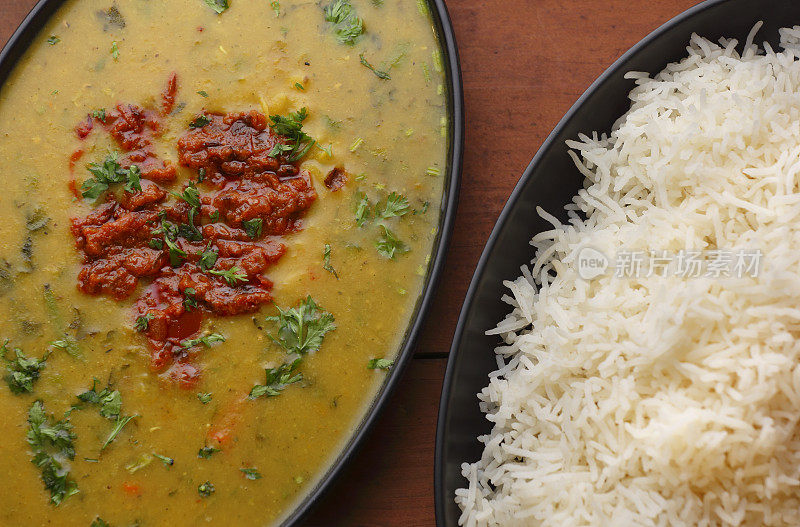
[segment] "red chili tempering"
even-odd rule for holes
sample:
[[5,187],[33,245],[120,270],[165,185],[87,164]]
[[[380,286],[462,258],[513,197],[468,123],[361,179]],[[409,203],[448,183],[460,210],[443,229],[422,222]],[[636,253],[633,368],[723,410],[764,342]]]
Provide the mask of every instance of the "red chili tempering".
[[[121,301],[135,293],[141,279],[147,280],[134,306],[134,317],[146,316],[150,319],[146,333],[151,348],[151,366],[187,388],[196,384],[200,371],[191,362],[199,349],[187,349],[181,344],[199,333],[204,312],[224,316],[253,312],[271,300],[272,283],[262,274],[285,253],[281,235],[300,229],[302,217],[317,197],[308,174],[282,157],[272,158],[268,154],[282,138],[271,133],[266,116],[256,111],[226,115],[206,114],[210,122],[201,128],[188,131],[176,144],[180,164],[205,175],[205,182],[199,184],[201,206],[194,223],[202,234],[202,241],[190,241],[180,236],[175,243],[187,256],[172,267],[168,247],[152,248],[151,240],[164,238],[157,231],[164,219],[177,225],[188,224],[190,207],[183,199],[166,202],[168,193],[160,186],[175,181],[175,167],[155,154],[152,141],[160,135],[161,120],[172,111],[178,84],[173,74],[162,97],[161,113],[122,103],[106,116],[105,122],[89,117],[90,126],[80,125],[78,136],[84,139],[96,124],[102,125],[124,152],[118,161],[124,168],[134,164],[140,167],[142,192],[126,193],[117,200],[110,193],[106,202],[84,218],[72,219],[72,232],[85,261],[78,276],[78,290],[91,295],[104,294]],[[198,264],[202,253],[210,250],[219,253],[213,270],[222,271],[236,267],[245,278],[232,284],[221,277],[203,271]],[[258,219],[262,222],[261,234],[252,240],[242,223]]]

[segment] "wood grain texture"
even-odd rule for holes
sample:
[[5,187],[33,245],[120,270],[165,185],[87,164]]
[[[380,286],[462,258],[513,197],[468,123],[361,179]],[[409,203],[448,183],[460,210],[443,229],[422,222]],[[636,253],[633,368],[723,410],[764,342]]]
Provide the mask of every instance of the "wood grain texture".
[[[475,266],[492,227],[515,183],[546,136],[578,97],[604,69],[633,44],[673,16],[697,2],[689,0],[447,0],[459,45],[462,66],[467,120],[465,157],[460,203],[446,269],[426,328],[418,345],[417,356],[361,453],[308,521],[308,526],[421,527],[434,525],[432,482],[435,424],[445,360],[423,357],[443,357],[448,352],[458,313]],[[36,0],[0,0],[0,44],[5,42]]]

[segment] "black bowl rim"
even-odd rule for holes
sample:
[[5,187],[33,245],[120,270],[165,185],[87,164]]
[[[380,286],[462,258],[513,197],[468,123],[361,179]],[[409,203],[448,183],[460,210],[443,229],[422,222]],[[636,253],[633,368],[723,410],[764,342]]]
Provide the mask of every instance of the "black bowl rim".
[[[337,478],[349,465],[369,434],[402,379],[405,370],[413,357],[417,341],[423,327],[437,288],[445,262],[457,211],[464,146],[464,107],[461,71],[455,35],[444,0],[427,0],[428,5],[436,8],[430,10],[434,29],[442,54],[442,62],[446,73],[448,130],[448,167],[436,239],[433,244],[431,264],[411,321],[406,330],[405,338],[391,371],[348,440],[347,444],[318,480],[312,490],[296,503],[291,513],[282,519],[280,525],[284,527],[299,525],[308,515],[330,489]],[[0,90],[4,86],[12,72],[31,44],[53,15],[66,0],[39,0],[20,24],[0,52]]]
[[622,70],[634,55],[649,45],[662,34],[702,12],[729,0],[706,0],[682,12],[651,32],[622,55],[597,78],[584,92],[561,119],[542,144],[515,186],[500,214],[485,245],[469,286],[459,317],[450,350],[440,399],[435,447],[434,470],[434,488],[436,523],[437,527],[444,527],[445,510],[455,497],[445,496],[444,471],[444,432],[451,389],[455,379],[454,372],[466,326],[466,321],[471,310],[480,278],[487,266],[499,236],[539,162],[553,146],[556,138],[578,110],[582,107],[587,98],[612,76]]

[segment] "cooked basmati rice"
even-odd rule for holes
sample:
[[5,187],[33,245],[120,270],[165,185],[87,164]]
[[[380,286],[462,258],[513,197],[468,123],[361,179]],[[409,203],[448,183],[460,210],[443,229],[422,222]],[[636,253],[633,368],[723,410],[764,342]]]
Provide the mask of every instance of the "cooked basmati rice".
[[[610,136],[593,134],[568,142],[575,163],[587,181],[567,209],[569,220],[565,225],[541,211],[554,227],[532,238],[538,257],[508,286],[513,310],[490,334],[498,334],[505,344],[496,349],[498,366],[478,398],[494,430],[479,440],[485,445],[481,461],[461,465],[468,485],[456,493],[461,525],[636,526],[800,525],[800,195],[800,26],[780,30],[781,49],[753,45],[757,25],[738,54],[736,41],[721,39],[718,45],[693,34],[684,59],[651,78],[642,72],[627,75],[636,81],[630,111],[617,121]],[[761,250],[763,263],[758,275],[688,278],[666,273],[620,279],[611,271],[589,280],[578,276],[577,254],[588,246],[611,258],[621,251]]]

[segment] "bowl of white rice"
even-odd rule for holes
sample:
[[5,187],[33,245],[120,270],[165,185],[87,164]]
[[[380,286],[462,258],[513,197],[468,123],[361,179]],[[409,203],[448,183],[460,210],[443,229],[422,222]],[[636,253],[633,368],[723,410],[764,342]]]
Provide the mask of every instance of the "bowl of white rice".
[[613,64],[573,106],[541,147],[512,194],[483,253],[463,307],[450,356],[439,415],[435,475],[439,526],[800,526],[800,2],[792,0],[713,0],[696,6],[655,31]]

